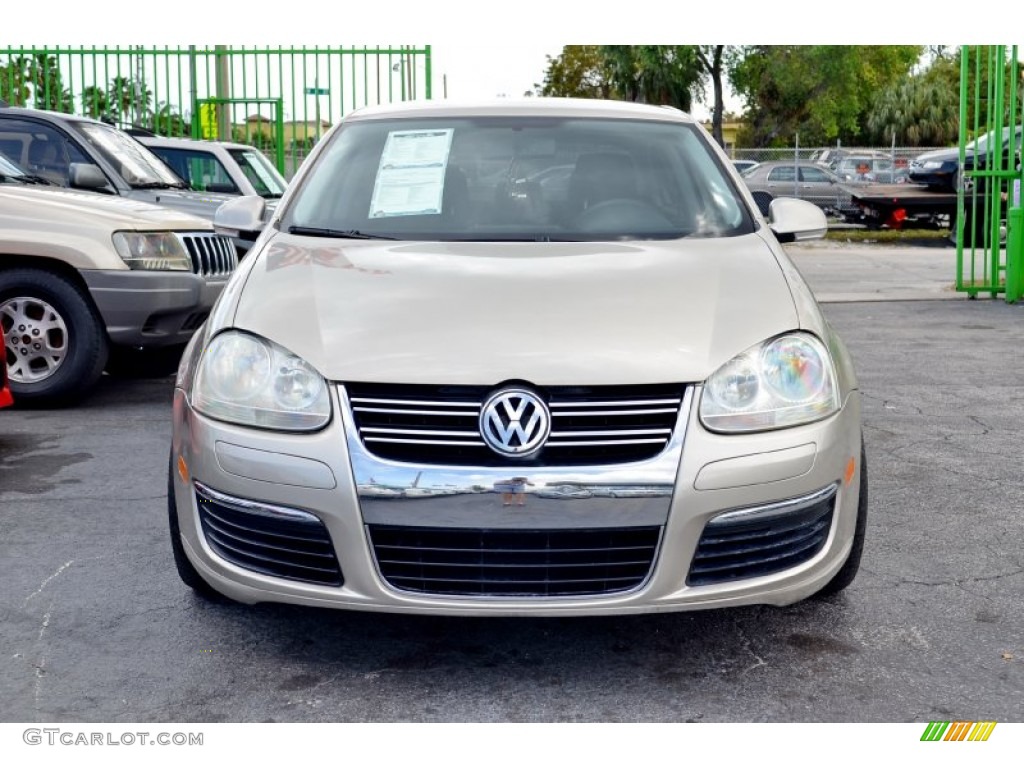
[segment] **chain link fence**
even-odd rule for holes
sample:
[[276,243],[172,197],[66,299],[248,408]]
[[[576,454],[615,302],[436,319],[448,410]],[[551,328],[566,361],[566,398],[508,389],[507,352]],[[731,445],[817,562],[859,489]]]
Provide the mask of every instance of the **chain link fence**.
[[885,183],[909,183],[909,167],[914,158],[937,147],[861,147],[833,146],[820,147],[731,148],[730,155],[734,161],[745,161],[745,164],[784,161],[814,162],[828,167],[845,181],[875,181]]

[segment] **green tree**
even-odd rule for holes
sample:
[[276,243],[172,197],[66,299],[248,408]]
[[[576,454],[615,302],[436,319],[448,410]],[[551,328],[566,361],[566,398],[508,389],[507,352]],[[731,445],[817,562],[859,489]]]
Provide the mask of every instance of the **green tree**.
[[735,91],[746,103],[746,129],[739,139],[749,146],[790,146],[797,133],[802,145],[825,144],[840,140],[851,145],[865,140],[867,119],[875,94],[909,75],[924,50],[920,46],[752,46],[744,49],[731,66],[730,79]]
[[600,46],[600,52],[606,63],[608,79],[615,93],[627,100],[639,102],[674,106],[689,112],[692,106],[693,92],[700,85],[701,71],[695,46],[675,46],[648,45],[644,46]]
[[723,78],[726,46],[722,45],[706,46],[696,46],[695,52],[702,71],[702,76],[710,80],[712,88],[712,136],[718,142],[720,146],[724,146],[722,127],[724,108],[724,91]]
[[616,99],[675,106],[687,111],[691,109],[694,93],[700,89],[702,71],[695,46],[565,46],[558,57],[549,57],[544,83],[535,86],[542,95]]
[[544,96],[553,96],[587,98],[611,98],[612,89],[608,79],[604,61],[597,46],[582,46],[570,45],[565,47],[557,57],[547,56],[548,63],[543,83],[534,85],[534,90]]
[[112,108],[120,120],[127,123],[145,123],[150,112],[152,100],[152,94],[143,81],[123,76],[118,76],[112,79],[108,93]]
[[83,112],[86,116],[98,119],[110,112],[110,100],[108,94],[99,86],[92,85],[84,88],[81,95],[81,99]]
[[30,63],[28,59],[19,56],[8,60],[6,64],[0,65],[0,98],[9,104],[19,106],[26,105],[30,96],[29,84],[30,80]]
[[176,137],[189,136],[191,127],[177,111],[173,106],[165,102],[159,102],[152,116],[151,128],[157,135]]
[[36,108],[61,112],[70,113],[74,111],[73,98],[71,92],[63,86],[63,78],[56,57],[43,54],[37,54],[31,59],[28,70],[29,78],[34,90],[33,97],[33,104]]
[[897,144],[908,146],[942,146],[957,143],[959,126],[959,93],[943,83],[934,81],[922,76],[916,76],[894,85],[880,93],[867,120],[870,141],[877,144],[887,144],[895,138]]

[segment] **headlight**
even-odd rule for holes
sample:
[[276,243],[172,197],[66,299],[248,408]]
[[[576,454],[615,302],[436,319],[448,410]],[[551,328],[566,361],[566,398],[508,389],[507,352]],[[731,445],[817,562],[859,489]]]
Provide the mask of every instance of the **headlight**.
[[190,401],[197,411],[213,418],[248,426],[290,431],[310,431],[318,429],[329,421],[331,410],[327,385],[322,376],[305,361],[273,343],[253,335],[237,331],[227,331],[216,336],[204,351],[198,367]]
[[707,380],[701,400],[699,412],[702,423],[710,430],[725,432],[748,432],[774,429],[812,422],[836,413],[840,405],[833,365],[827,349],[816,337],[803,333],[795,332],[778,337],[750,349],[726,363]]
[[121,259],[133,270],[165,270],[192,271],[192,263],[180,241],[172,232],[114,232],[113,237],[114,247]]

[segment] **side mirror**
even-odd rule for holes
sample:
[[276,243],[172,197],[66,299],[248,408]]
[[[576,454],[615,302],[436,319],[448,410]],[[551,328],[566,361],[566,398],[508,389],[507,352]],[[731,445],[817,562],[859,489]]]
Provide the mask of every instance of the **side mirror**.
[[97,165],[89,163],[76,163],[72,162],[69,167],[69,181],[70,187],[79,189],[92,190],[105,189],[109,183],[106,177],[102,171]]
[[777,198],[769,205],[768,221],[769,227],[781,243],[820,239],[827,233],[827,219],[819,207],[809,202],[792,198]]
[[219,233],[233,237],[237,237],[244,233],[259,233],[264,228],[264,216],[266,208],[266,201],[260,196],[251,195],[237,198],[223,203],[215,212],[213,222],[215,230]]

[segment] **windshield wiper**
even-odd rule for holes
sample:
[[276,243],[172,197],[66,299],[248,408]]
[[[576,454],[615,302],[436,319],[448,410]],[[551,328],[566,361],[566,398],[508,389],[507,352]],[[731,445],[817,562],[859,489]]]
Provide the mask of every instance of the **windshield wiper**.
[[0,173],[0,182],[5,182],[9,181],[24,184],[56,185],[54,182],[42,177],[29,174],[6,174]]
[[338,230],[327,228],[310,227],[293,225],[288,228],[288,234],[316,237],[321,237],[345,239],[386,240],[398,240],[398,238],[384,235],[380,235],[362,232],[357,230]]
[[135,189],[188,189],[188,186],[184,183],[154,182],[147,182],[143,183],[138,183],[130,185]]

